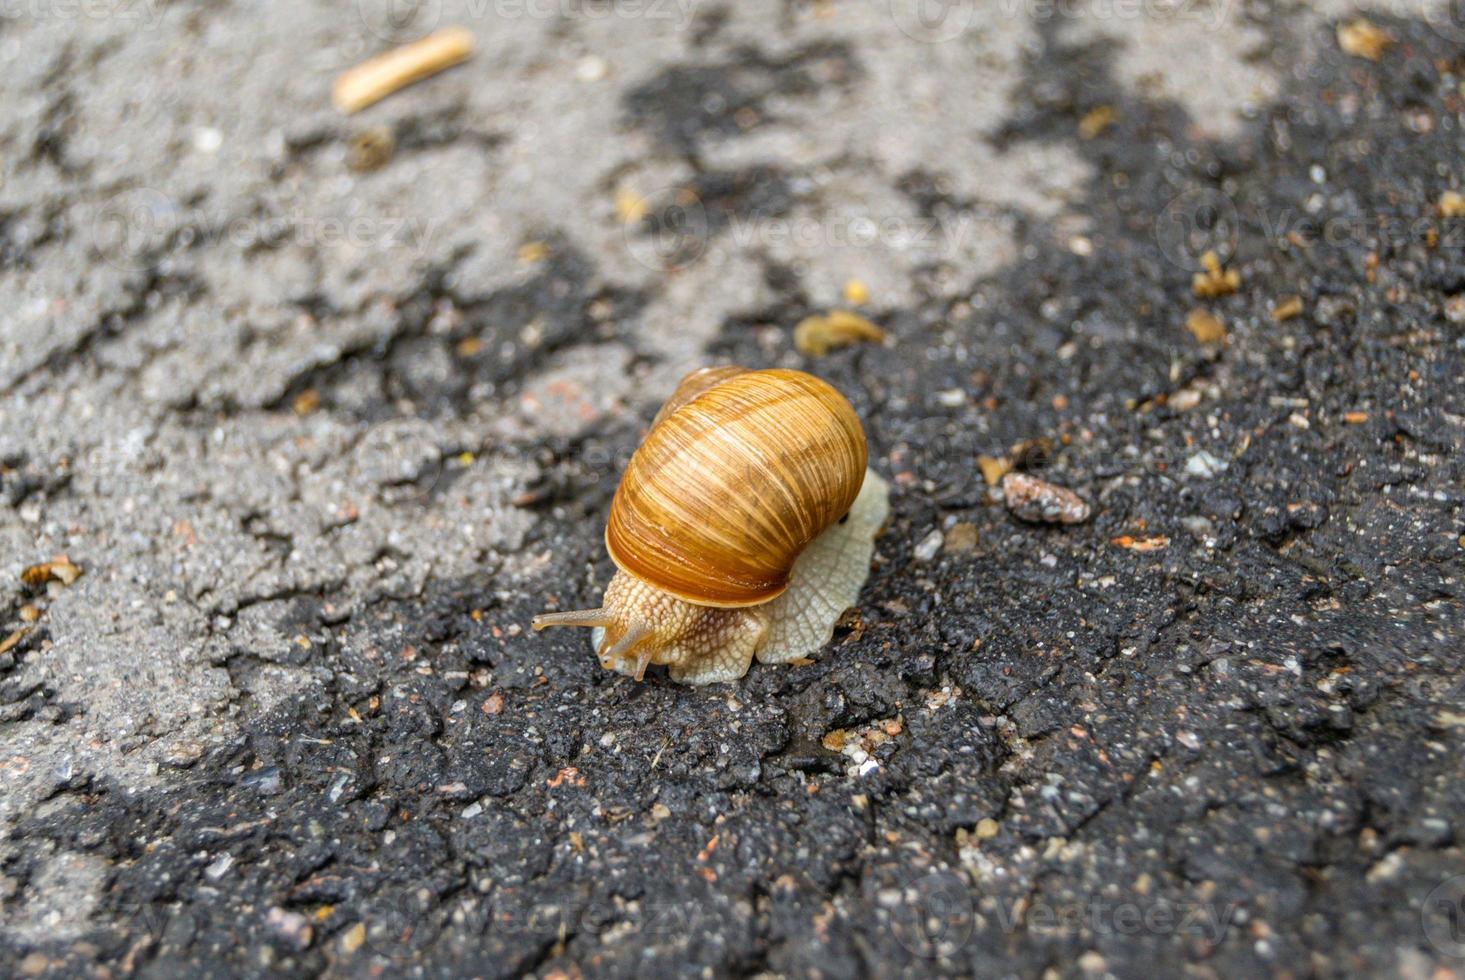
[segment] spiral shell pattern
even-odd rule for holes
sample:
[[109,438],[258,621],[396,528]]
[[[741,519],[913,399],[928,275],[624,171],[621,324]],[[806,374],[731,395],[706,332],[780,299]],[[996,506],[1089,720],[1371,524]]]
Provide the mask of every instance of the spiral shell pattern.
[[[867,459],[866,437],[852,407],[833,387],[809,374],[791,370],[738,371],[718,369],[726,374],[709,387],[706,371],[690,374],[668,404],[678,406],[662,414],[631,460],[616,493],[605,535],[608,552],[621,570],[677,597],[704,606],[735,607],[761,604],[783,593],[796,558],[813,539],[848,512],[863,483]],[[700,384],[701,390],[688,399],[685,394]]]

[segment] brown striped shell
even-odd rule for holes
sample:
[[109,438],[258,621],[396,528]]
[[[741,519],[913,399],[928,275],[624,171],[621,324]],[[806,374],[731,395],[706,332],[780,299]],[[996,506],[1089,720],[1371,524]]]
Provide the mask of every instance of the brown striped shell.
[[717,368],[694,372],[685,378],[632,458],[615,494],[605,538],[610,555],[622,571],[687,601],[704,606],[737,607],[761,604],[784,592],[794,560],[814,538],[845,515],[861,489],[868,453],[862,427],[850,404],[829,384],[801,371]]

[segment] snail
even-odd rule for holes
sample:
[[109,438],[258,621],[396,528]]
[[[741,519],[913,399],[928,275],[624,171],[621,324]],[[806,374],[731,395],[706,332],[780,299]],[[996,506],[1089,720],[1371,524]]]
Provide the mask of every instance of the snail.
[[672,680],[693,685],[732,681],[744,676],[755,656],[762,663],[786,663],[814,653],[831,638],[836,620],[855,602],[869,572],[875,537],[888,515],[888,487],[868,466],[864,432],[849,402],[826,382],[800,371],[703,368],[686,376],[656,416],[647,437],[633,455],[615,493],[605,534],[606,548],[617,567],[599,608],[541,614],[532,621],[533,630],[564,626],[592,627],[592,644],[602,665],[641,680],[648,664],[666,664]]

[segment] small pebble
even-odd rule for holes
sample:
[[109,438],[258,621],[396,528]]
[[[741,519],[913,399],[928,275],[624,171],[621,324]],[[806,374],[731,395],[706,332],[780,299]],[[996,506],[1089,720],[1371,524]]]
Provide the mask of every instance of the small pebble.
[[914,556],[917,561],[927,562],[935,558],[942,548],[944,541],[944,536],[939,529],[933,529],[914,547]]
[[1229,464],[1225,461],[1206,451],[1202,450],[1190,456],[1185,465],[1185,472],[1189,475],[1207,479],[1214,477],[1225,471]]
[[265,924],[285,945],[298,951],[308,948],[313,938],[313,929],[306,917],[298,913],[285,910],[279,907],[272,907],[266,917]]
[[216,881],[222,878],[229,870],[234,862],[233,854],[224,853],[206,867],[204,873],[210,879]]
[[1214,535],[1215,527],[1209,519],[1200,515],[1192,515],[1182,519],[1181,523],[1189,533],[1198,538],[1203,539]]
[[358,172],[369,172],[380,168],[391,159],[396,149],[395,137],[391,128],[386,126],[375,126],[357,133],[352,136],[347,145],[346,162],[349,169]]
[[193,137],[193,143],[196,150],[208,154],[214,154],[221,148],[224,138],[221,131],[212,127],[204,127],[195,131]]
[[1031,523],[1050,523],[1073,524],[1088,520],[1092,510],[1085,501],[1072,491],[1022,473],[1008,473],[1003,478],[1001,484],[1005,502],[1010,512],[1019,519]]
[[1175,392],[1168,400],[1169,408],[1179,412],[1188,411],[1200,403],[1202,396],[1200,391],[1188,388]]
[[355,953],[364,944],[366,937],[366,928],[364,923],[359,922],[343,933],[340,941],[340,945],[343,952],[349,955]]
[[576,65],[575,72],[577,79],[583,82],[593,82],[603,80],[609,74],[609,64],[605,59],[597,55],[587,55],[579,60]]

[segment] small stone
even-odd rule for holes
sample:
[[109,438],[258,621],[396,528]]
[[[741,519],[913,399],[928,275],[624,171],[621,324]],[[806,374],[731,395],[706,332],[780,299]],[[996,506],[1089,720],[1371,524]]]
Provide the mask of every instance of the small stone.
[[604,58],[597,55],[586,55],[577,62],[575,70],[576,78],[583,82],[594,82],[602,80],[609,74],[609,64]]
[[969,553],[975,550],[979,542],[979,536],[975,525],[968,522],[959,522],[947,530],[944,537],[944,547],[946,551],[953,553]]
[[1450,322],[1456,324],[1465,324],[1465,293],[1452,297],[1446,301],[1444,309],[1446,319]]
[[20,963],[19,967],[21,974],[27,976],[41,976],[49,967],[50,963],[49,959],[45,954],[38,952],[29,953]]
[[916,545],[913,553],[916,561],[927,562],[935,558],[942,548],[944,541],[944,536],[939,529],[933,529]]
[[1107,968],[1107,962],[1101,954],[1093,949],[1081,955],[1078,960],[1079,967],[1085,974],[1098,975],[1103,974]]
[[346,162],[348,169],[357,172],[369,172],[380,168],[392,158],[396,148],[395,136],[391,128],[383,125],[379,125],[360,131],[352,136],[347,144]]
[[364,923],[358,922],[343,933],[340,942],[341,950],[348,955],[353,954],[365,943],[366,935],[366,928]]
[[996,836],[999,832],[1000,826],[996,820],[991,818],[984,818],[976,824],[975,831],[975,835],[978,840],[987,840]]
[[937,400],[943,407],[960,407],[966,402],[966,393],[961,389],[955,388],[941,391],[937,395]]
[[1002,489],[1005,502],[1010,512],[1019,519],[1031,523],[1050,523],[1073,524],[1087,520],[1091,513],[1091,508],[1083,499],[1070,490],[1022,473],[1008,473],[1002,480]]
[[222,132],[216,128],[210,127],[203,127],[194,131],[193,142],[195,149],[202,153],[209,154],[217,153],[222,146],[224,139]]
[[175,768],[185,769],[195,765],[205,752],[205,747],[202,743],[194,741],[182,741],[170,746],[163,754],[160,761],[169,766]]
[[206,867],[204,873],[211,880],[217,881],[227,873],[234,863],[234,858],[232,854],[224,853]]
[[1182,519],[1181,524],[1190,534],[1199,539],[1203,539],[1213,536],[1215,532],[1214,524],[1205,516],[1193,515]]
[[860,279],[850,279],[844,283],[842,294],[845,302],[854,305],[861,305],[869,301],[870,295],[867,287]]
[[671,817],[671,811],[667,806],[661,803],[655,803],[651,808],[650,815],[653,822],[659,823]]
[[313,929],[306,917],[300,914],[277,907],[272,907],[266,916],[266,926],[284,945],[297,951],[302,951],[310,946],[313,938]]
[[1185,465],[1185,472],[1189,475],[1205,479],[1213,478],[1226,470],[1229,464],[1224,460],[1202,449],[1190,456]]
[[1167,403],[1170,408],[1178,412],[1189,411],[1198,405],[1202,398],[1201,392],[1193,388],[1187,388],[1174,393],[1169,399]]

